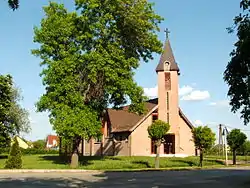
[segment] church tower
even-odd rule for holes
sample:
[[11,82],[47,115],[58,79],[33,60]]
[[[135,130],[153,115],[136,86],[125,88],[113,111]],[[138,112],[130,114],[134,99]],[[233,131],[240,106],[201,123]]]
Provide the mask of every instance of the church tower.
[[158,77],[158,119],[169,123],[170,124],[170,128],[169,133],[174,135],[175,139],[175,152],[178,152],[179,144],[179,103],[178,86],[178,82],[179,68],[175,60],[168,36],[168,30],[166,30],[166,40],[162,55],[161,56],[160,61],[156,68],[156,70]]

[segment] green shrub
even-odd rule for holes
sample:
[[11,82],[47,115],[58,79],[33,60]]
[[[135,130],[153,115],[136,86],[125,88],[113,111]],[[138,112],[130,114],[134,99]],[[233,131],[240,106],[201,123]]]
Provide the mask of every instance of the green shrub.
[[22,167],[22,160],[21,151],[16,138],[14,138],[14,142],[12,146],[11,145],[10,153],[7,160],[4,168],[7,169],[21,169]]
[[27,149],[21,149],[22,153],[22,154],[27,155],[44,154],[59,154],[59,151],[57,150],[53,150],[39,149],[33,148],[29,148]]
[[44,140],[39,140],[35,141],[31,144],[33,144],[33,148],[40,149],[44,150],[42,149],[44,149],[46,145],[46,141]]
[[0,148],[0,154],[8,154],[10,151],[10,147],[6,147],[4,148]]

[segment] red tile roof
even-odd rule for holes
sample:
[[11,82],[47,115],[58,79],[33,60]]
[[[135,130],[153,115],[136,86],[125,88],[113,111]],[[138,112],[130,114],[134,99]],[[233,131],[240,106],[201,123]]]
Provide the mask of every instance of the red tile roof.
[[53,145],[53,140],[59,141],[58,140],[58,136],[54,135],[48,135],[47,138],[47,144],[52,145]]

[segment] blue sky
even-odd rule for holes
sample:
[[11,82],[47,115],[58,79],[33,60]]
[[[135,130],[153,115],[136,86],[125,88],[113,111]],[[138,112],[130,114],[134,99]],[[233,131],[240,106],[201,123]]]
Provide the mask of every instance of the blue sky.
[[[229,54],[233,48],[233,44],[236,40],[236,36],[227,33],[226,28],[232,24],[232,19],[239,11],[239,1],[230,1],[226,0],[214,1],[206,1],[192,0],[188,1],[164,0],[150,0],[155,3],[155,11],[165,19],[160,26],[162,31],[159,35],[160,40],[164,41],[164,30],[167,26],[171,30],[170,38],[175,57],[179,65],[181,71],[180,80],[180,106],[191,121],[198,124],[200,123],[209,125],[215,131],[217,131],[217,124],[221,123],[233,127],[250,130],[249,126],[244,126],[238,115],[230,112],[226,96],[227,92],[227,86],[223,80],[223,72],[229,59]],[[42,71],[39,65],[39,59],[31,55],[30,50],[38,45],[33,43],[33,26],[38,26],[43,16],[42,7],[48,4],[48,1],[30,1],[21,1],[20,9],[14,12],[8,9],[6,1],[0,1],[0,10],[1,14],[0,19],[1,26],[0,33],[0,73],[3,74],[9,73],[13,76],[18,87],[22,88],[22,94],[24,98],[22,105],[29,110],[32,130],[31,134],[24,136],[28,139],[33,140],[43,138],[48,134],[53,133],[51,126],[48,121],[48,117],[46,113],[36,113],[34,105],[44,91],[39,73]],[[149,95],[154,95],[156,83],[156,77],[155,68],[161,56],[157,55],[154,60],[148,63],[143,63],[137,71],[135,78],[138,83],[148,91]],[[71,10],[73,10],[73,0],[60,0],[59,2],[64,3]],[[250,131],[245,132],[250,136]]]

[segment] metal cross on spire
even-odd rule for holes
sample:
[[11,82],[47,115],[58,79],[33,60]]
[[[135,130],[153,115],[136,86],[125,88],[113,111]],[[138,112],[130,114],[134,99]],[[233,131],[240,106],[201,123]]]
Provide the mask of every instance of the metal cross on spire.
[[167,27],[164,31],[166,34],[166,39],[169,39],[169,34],[170,32],[168,28]]

